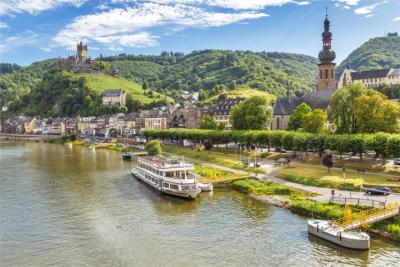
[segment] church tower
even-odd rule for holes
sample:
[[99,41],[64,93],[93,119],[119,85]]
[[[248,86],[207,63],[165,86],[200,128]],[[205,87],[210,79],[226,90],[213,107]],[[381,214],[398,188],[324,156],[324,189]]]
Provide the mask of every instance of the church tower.
[[320,61],[319,68],[319,77],[317,87],[317,91],[324,90],[336,90],[337,86],[335,79],[335,68],[336,64],[333,62],[336,56],[334,50],[331,48],[332,34],[330,31],[330,21],[328,20],[328,16],[327,14],[324,23],[324,31],[322,34],[323,49],[320,52],[318,56]]
[[78,62],[82,63],[86,62],[87,58],[88,58],[87,45],[81,41],[78,45],[77,43],[77,58]]

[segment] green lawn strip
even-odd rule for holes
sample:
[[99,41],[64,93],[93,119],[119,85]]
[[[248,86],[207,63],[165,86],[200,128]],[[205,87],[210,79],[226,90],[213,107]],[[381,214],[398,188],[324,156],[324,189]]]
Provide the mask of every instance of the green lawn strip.
[[308,192],[300,190],[287,186],[268,181],[260,181],[253,179],[247,179],[235,181],[231,184],[240,190],[257,195],[273,195],[282,196],[285,202],[291,209],[300,213],[326,219],[337,219],[343,216],[343,205],[324,202],[318,202],[306,199],[310,196],[314,196],[317,194],[311,194]]
[[[303,180],[308,183],[316,183],[314,184],[308,184],[317,186],[321,184],[323,188],[323,182],[327,182],[333,184],[341,186],[340,184],[344,185],[343,176],[343,172],[340,170],[331,169],[329,173],[328,173],[326,168],[317,167],[301,165],[296,165],[290,168],[286,167],[282,167],[277,169],[278,177],[284,179],[290,179],[287,177],[292,177],[292,179],[296,179]],[[363,180],[363,184],[367,186],[382,185],[396,187],[400,187],[400,182],[392,181],[391,178],[385,175],[366,173],[346,172],[346,188],[361,178]],[[312,179],[321,181],[319,182],[314,182]]]
[[373,224],[369,226],[370,229],[382,231],[389,233],[392,236],[400,240],[400,215],[396,215],[398,216],[391,218],[387,220],[381,221]]

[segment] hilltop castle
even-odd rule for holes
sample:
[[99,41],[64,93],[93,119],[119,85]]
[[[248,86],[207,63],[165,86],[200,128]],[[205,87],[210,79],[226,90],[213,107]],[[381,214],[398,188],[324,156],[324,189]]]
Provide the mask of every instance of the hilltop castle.
[[70,71],[76,72],[95,73],[103,73],[111,75],[116,75],[117,71],[113,69],[108,70],[104,70],[96,66],[96,61],[92,60],[88,55],[88,48],[87,44],[82,42],[77,44],[77,50],[75,55],[69,55],[68,58],[60,58],[54,65],[54,67],[64,69]]

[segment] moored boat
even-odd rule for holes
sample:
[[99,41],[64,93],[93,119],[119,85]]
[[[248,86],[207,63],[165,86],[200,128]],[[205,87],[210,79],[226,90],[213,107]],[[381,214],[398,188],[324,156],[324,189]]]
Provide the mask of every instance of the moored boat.
[[198,185],[202,192],[208,192],[213,191],[213,184],[211,183],[198,183]]
[[194,199],[202,191],[198,186],[196,178],[193,174],[194,166],[193,164],[185,163],[184,160],[173,159],[169,159],[158,157],[152,157],[149,156],[138,158],[137,166],[131,170],[132,175],[158,191],[171,195],[185,198]]
[[309,233],[329,241],[336,244],[347,248],[364,250],[362,249],[369,249],[370,245],[370,238],[368,234],[362,232],[350,231],[343,231],[341,228],[332,226],[329,221],[321,220],[310,219],[308,222],[308,231]]

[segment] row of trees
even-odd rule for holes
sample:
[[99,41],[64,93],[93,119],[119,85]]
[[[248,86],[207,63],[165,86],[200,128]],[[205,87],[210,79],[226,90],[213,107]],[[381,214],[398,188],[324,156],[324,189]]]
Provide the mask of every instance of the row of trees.
[[341,156],[346,153],[360,154],[361,158],[366,151],[374,151],[377,157],[381,157],[384,159],[390,157],[400,157],[400,134],[389,134],[385,133],[367,134],[317,134],[288,131],[273,131],[263,130],[241,131],[224,131],[212,130],[190,129],[168,129],[164,130],[144,130],[143,135],[147,138],[160,139],[185,140],[190,140],[194,142],[202,142],[206,140],[214,144],[235,142],[233,143],[244,144],[264,145],[268,147],[282,148],[293,151],[307,152],[317,152],[321,154],[326,148],[335,151]]

